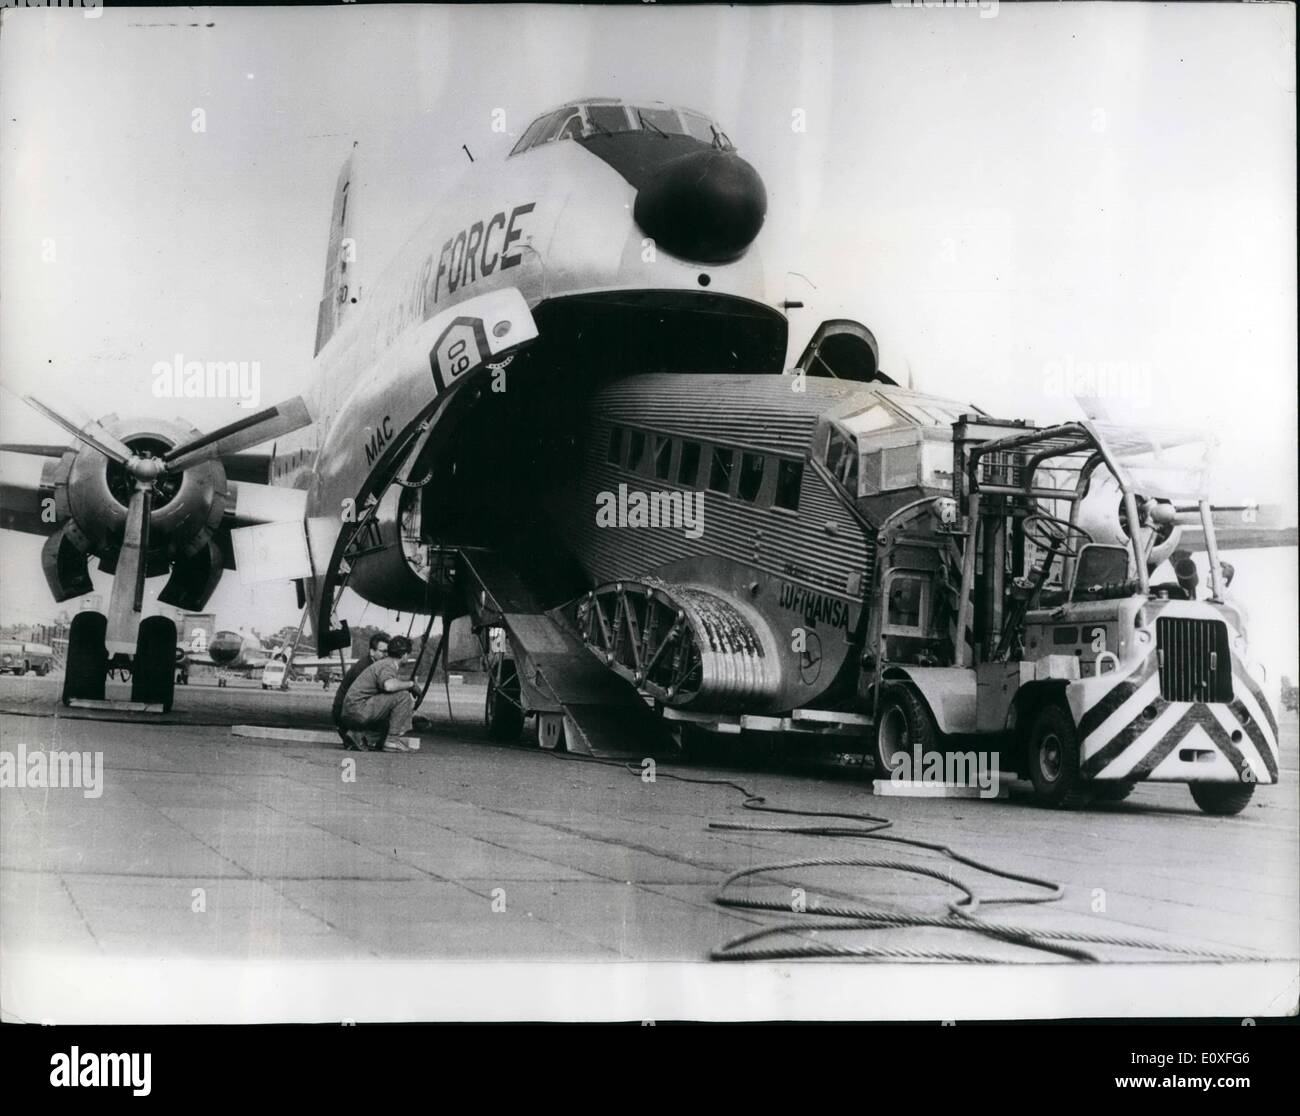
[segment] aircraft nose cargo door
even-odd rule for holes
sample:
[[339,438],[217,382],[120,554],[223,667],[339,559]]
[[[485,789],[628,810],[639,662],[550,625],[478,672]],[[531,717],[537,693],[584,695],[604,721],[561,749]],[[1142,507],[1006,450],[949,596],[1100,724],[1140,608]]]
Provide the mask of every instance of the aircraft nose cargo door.
[[810,376],[819,376],[866,383],[874,381],[895,384],[894,380],[880,371],[878,345],[873,333],[859,322],[847,319],[827,319],[817,328],[796,365]]

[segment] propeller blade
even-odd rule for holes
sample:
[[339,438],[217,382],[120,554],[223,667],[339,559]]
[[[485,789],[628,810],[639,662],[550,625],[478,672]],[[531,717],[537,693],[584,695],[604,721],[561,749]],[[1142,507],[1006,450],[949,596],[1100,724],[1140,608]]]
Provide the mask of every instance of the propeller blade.
[[[138,559],[134,587],[134,610],[138,612],[142,610],[147,568],[146,558],[148,553],[153,495],[153,487],[145,487],[138,490],[141,497],[140,537],[138,543]],[[131,515],[128,510],[128,520]]]
[[66,417],[32,395],[27,395],[23,397],[26,402],[49,419],[65,429],[76,438],[110,459],[125,465],[132,455],[131,450],[96,421],[89,420],[79,426],[73,419]]
[[302,397],[295,397],[289,400],[199,437],[174,448],[164,455],[168,472],[178,472],[211,459],[237,453],[308,425],[313,421]]
[[146,569],[145,555],[147,550],[152,502],[152,491],[150,487],[137,485],[131,495],[128,507],[127,521],[115,571],[114,590],[121,586],[132,594],[134,612],[139,612],[142,608]]
[[59,458],[69,449],[66,445],[57,445],[26,444],[20,443],[18,444],[0,444],[0,451],[36,456]]
[[[150,486],[137,484],[130,497],[123,541],[117,555],[113,570],[114,578],[109,607],[109,643],[133,640],[142,608],[146,573],[145,551],[148,541],[148,528],[152,503],[152,491]],[[101,560],[100,569],[105,568]]]

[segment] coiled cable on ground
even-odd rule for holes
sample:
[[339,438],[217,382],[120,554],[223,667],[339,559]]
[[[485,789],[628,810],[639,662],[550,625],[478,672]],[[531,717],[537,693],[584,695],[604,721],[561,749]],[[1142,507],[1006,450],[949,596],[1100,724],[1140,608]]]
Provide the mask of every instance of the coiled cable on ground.
[[[740,793],[746,810],[794,817],[858,823],[852,826],[827,824],[773,825],[724,821],[709,822],[710,830],[876,840],[919,848],[994,877],[1040,889],[1037,894],[981,895],[970,884],[940,868],[913,861],[872,858],[820,857],[758,865],[729,874],[713,898],[720,907],[772,912],[800,918],[736,936],[711,952],[713,961],[791,960],[838,957],[883,961],[941,961],[979,964],[1018,963],[1001,956],[954,950],[849,944],[807,937],[811,933],[912,928],[958,930],[1075,961],[1095,964],[1102,959],[1084,946],[1098,945],[1157,952],[1194,960],[1259,961],[1259,955],[1241,950],[1213,949],[1145,938],[1017,926],[992,922],[977,916],[983,907],[1055,903],[1064,897],[1065,889],[1059,882],[994,866],[942,843],[882,832],[893,827],[892,820],[872,815],[776,807],[735,780],[681,775],[656,767],[656,779],[727,787]],[[732,885],[743,878],[822,867],[864,867],[924,876],[944,882],[962,894],[948,903],[949,914],[941,916],[913,914],[846,903],[815,904],[797,910],[789,903],[732,894]],[[643,769],[639,764],[550,751],[554,758],[620,767],[641,778]],[[752,944],[784,935],[799,935],[798,941],[762,946]]]

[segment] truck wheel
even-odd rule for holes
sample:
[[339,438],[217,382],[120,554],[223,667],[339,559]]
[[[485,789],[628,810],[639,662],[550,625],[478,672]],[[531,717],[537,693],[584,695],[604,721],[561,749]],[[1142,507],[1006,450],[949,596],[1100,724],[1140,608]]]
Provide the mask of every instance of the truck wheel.
[[485,722],[489,737],[494,740],[505,741],[517,741],[523,729],[524,713],[522,707],[520,682],[514,661],[510,659],[502,659],[497,668],[488,672],[485,706]]
[[1080,759],[1077,732],[1068,709],[1054,701],[1043,706],[1033,718],[1026,744],[1027,764],[1037,803],[1048,808],[1075,808],[1088,800],[1088,788],[1079,771]]
[[1255,787],[1253,783],[1237,784],[1189,783],[1189,790],[1198,807],[1207,814],[1217,816],[1231,816],[1240,813],[1252,799]]
[[1136,784],[1132,782],[1114,781],[1093,783],[1092,794],[1095,801],[1107,803],[1117,803],[1126,800],[1135,788]]
[[[908,756],[910,765],[915,752],[923,755],[940,749],[940,737],[932,715],[924,700],[910,687],[905,685],[890,685],[882,696],[872,755],[877,779],[889,779],[893,769],[894,757],[901,754]],[[920,779],[920,772],[912,772],[912,779]]]

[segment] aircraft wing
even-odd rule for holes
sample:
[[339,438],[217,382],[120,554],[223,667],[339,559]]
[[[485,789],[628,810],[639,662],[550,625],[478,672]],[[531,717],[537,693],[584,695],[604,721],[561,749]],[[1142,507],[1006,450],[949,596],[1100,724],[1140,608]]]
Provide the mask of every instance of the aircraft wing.
[[53,513],[53,468],[67,447],[61,446],[8,447],[9,452],[0,452],[0,528],[43,536],[51,535],[59,526]]
[[[1252,501],[1239,504],[1213,506],[1211,514],[1217,546],[1220,551],[1281,547],[1295,547],[1297,543],[1297,526],[1292,520],[1295,511],[1278,504],[1257,504]],[[1205,550],[1205,536],[1198,521],[1183,524],[1179,545],[1190,550]]]
[[[1219,551],[1224,552],[1247,549],[1285,547],[1297,547],[1297,527],[1235,525],[1221,527],[1216,524],[1214,533]],[[1193,551],[1202,551],[1206,549],[1204,532],[1198,527],[1183,527],[1179,545]]]

